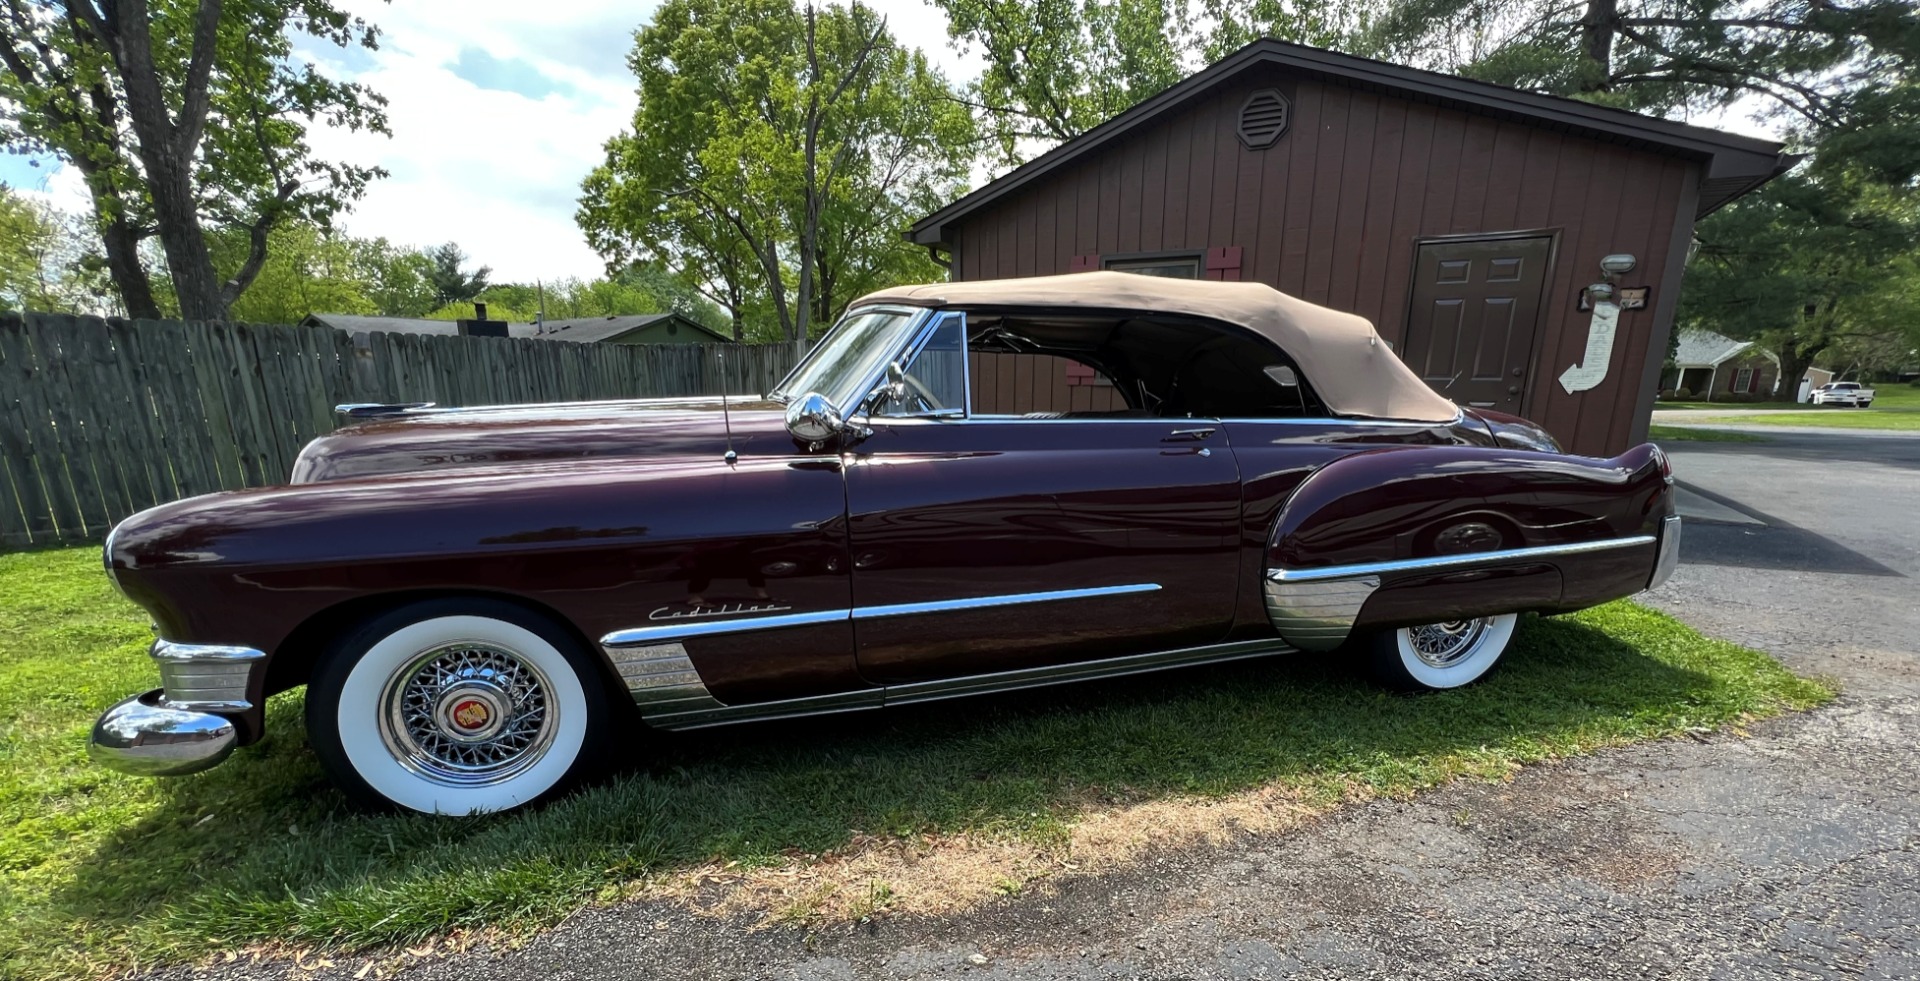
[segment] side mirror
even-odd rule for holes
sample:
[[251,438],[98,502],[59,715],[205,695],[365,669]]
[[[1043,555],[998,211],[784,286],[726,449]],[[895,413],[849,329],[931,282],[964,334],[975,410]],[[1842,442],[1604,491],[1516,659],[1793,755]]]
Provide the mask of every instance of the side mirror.
[[838,411],[825,396],[817,392],[810,392],[791,401],[787,406],[785,418],[787,429],[796,441],[817,448],[848,431],[848,427]]

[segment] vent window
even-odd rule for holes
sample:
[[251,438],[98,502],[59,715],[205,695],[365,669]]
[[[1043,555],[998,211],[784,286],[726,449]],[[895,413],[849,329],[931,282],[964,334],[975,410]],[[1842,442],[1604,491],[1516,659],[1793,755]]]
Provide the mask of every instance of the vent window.
[[1290,102],[1277,89],[1263,89],[1252,94],[1242,106],[1239,117],[1238,135],[1242,142],[1251,149],[1263,149],[1274,144],[1287,130],[1290,117]]

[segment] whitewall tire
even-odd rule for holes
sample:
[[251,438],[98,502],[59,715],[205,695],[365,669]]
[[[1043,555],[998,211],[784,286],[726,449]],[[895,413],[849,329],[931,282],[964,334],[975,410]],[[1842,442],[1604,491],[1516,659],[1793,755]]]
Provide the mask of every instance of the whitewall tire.
[[1454,689],[1478,680],[1494,667],[1510,645],[1518,622],[1518,614],[1508,614],[1402,628],[1377,634],[1368,640],[1371,667],[1377,679],[1390,687],[1413,691]]
[[611,714],[596,664],[577,641],[546,619],[506,603],[487,600],[434,600],[398,609],[368,621],[336,643],[310,682],[306,710],[310,743],[339,785],[362,802],[446,815],[468,815],[509,810],[540,800],[584,775],[599,757]]

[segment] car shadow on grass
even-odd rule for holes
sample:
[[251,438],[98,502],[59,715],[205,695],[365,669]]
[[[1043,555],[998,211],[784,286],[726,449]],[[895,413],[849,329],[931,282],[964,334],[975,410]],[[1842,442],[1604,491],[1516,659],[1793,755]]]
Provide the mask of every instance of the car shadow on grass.
[[530,812],[466,819],[356,812],[326,782],[304,744],[297,694],[271,705],[268,739],[205,775],[156,785],[165,803],[100,846],[44,910],[143,958],[172,959],[257,941],[348,947],[401,943],[464,927],[537,927],[634,882],[716,861],[783,864],[849,845],[856,837],[980,832],[1057,845],[1088,806],[1223,795],[1277,784],[1329,804],[1355,789],[1401,795],[1458,775],[1501,776],[1521,762],[1708,726],[1821,700],[1826,693],[1759,654],[1699,636],[1659,614],[1619,603],[1572,618],[1526,619],[1507,661],[1482,684],[1415,697],[1382,692],[1359,677],[1338,656],[1305,654],[905,708],[665,736],[635,733],[626,771]]

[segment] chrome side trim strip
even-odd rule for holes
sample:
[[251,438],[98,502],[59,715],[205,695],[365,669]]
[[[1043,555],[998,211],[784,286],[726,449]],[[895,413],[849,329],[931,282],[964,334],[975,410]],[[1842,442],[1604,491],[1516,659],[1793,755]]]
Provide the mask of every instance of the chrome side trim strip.
[[1363,605],[1381,583],[1379,576],[1369,575],[1351,579],[1298,582],[1271,580],[1264,584],[1264,599],[1270,621],[1283,639],[1301,648],[1311,650],[1332,650],[1346,640]]
[[630,647],[666,640],[674,640],[715,634],[774,629],[848,620],[848,610],[827,610],[801,613],[677,624],[623,630],[610,633],[601,638],[600,645],[610,648]]
[[859,607],[851,611],[853,619],[858,620],[927,613],[965,610],[1151,592],[1161,589],[1160,584],[1145,583],[1126,585],[1012,594],[917,603]]
[[1288,653],[1294,649],[1276,638],[1163,651],[1094,661],[1054,665],[762,703],[677,712],[646,716],[650,725],[669,730],[693,729],[717,725],[851,711],[1126,675]]
[[1271,569],[1267,575],[1271,582],[1307,582],[1350,578],[1388,573],[1422,571],[1561,556],[1653,544],[1657,540],[1652,534],[1588,542],[1534,547],[1304,569]]
[[962,677],[889,686],[884,689],[884,705],[909,704],[963,696],[1142,673],[1181,667],[1287,653],[1294,649],[1276,638],[1253,641],[1209,645],[1084,662],[1076,662]]
[[267,658],[263,651],[241,646],[189,644],[157,639],[150,648],[149,654],[159,669],[162,685],[157,704],[166,708],[200,712],[243,712],[253,707],[246,696],[252,670],[255,664]]
[[615,631],[602,637],[600,643],[608,649],[638,646],[658,641],[676,640],[707,635],[800,626],[848,620],[858,620],[1122,595],[1159,591],[1160,584],[1144,583],[1116,586],[1010,594],[915,603],[856,607],[849,610],[832,610],[698,622],[682,622],[668,625]]

